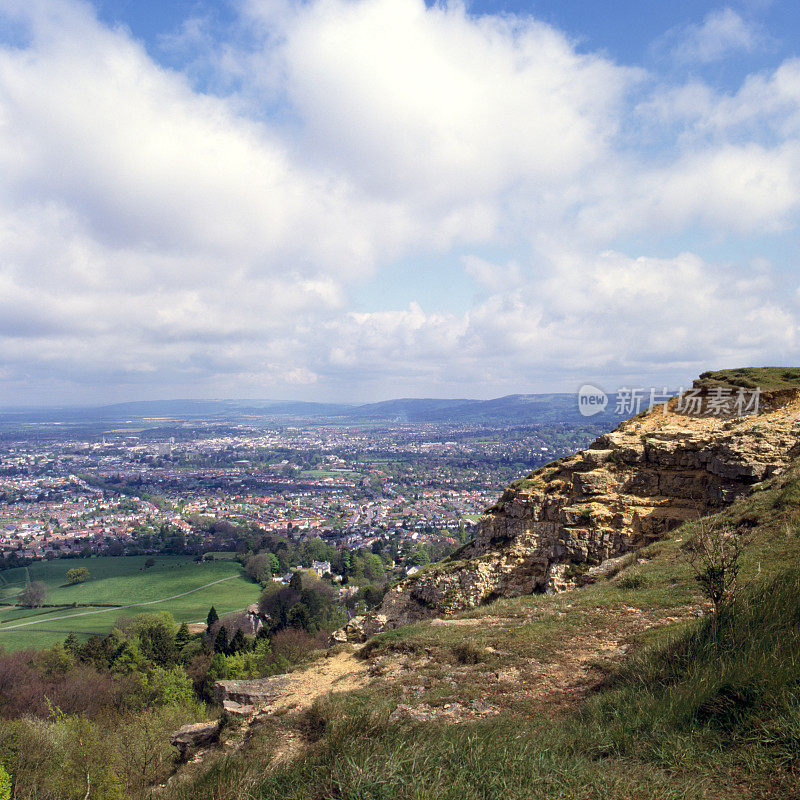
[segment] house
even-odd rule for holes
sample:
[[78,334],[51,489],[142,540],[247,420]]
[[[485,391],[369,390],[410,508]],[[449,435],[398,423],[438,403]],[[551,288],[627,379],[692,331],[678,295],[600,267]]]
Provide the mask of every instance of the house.
[[331,565],[329,561],[313,561],[311,567],[317,574],[320,578],[326,574],[331,574]]

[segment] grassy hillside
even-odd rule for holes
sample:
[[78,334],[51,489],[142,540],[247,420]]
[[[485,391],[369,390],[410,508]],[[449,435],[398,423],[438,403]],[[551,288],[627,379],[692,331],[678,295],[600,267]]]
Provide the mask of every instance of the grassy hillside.
[[[154,567],[144,568],[145,556],[40,561],[27,567],[0,572],[0,617],[0,647],[13,650],[28,647],[47,647],[62,639],[71,631],[86,635],[109,633],[119,615],[129,616],[144,611],[170,611],[178,622],[203,620],[212,604],[222,613],[240,609],[258,599],[260,588],[243,576],[238,562],[222,560],[197,564],[189,556],[158,556]],[[12,605],[27,581],[43,581],[48,587],[47,604],[56,608],[23,609]],[[84,583],[72,586],[65,585],[66,570],[82,566],[89,570],[91,577]],[[110,605],[106,609],[89,604]]]
[[[681,552],[693,533],[691,524],[619,563],[616,572],[590,586],[556,596],[537,595],[501,600],[451,620],[423,622],[374,637],[361,651],[378,680],[362,692],[330,696],[302,717],[273,719],[255,732],[244,750],[209,760],[205,769],[169,790],[171,798],[383,798],[464,800],[554,798],[664,798],[800,798],[800,602],[800,471],[796,468],[762,485],[712,520],[735,526],[746,539],[741,578],[745,588],[734,606],[715,623]],[[295,760],[285,758],[286,743],[301,739]]]
[[749,367],[715,371],[703,372],[695,382],[695,387],[732,386],[752,389],[759,387],[764,391],[768,391],[792,388],[800,388],[800,368],[780,367]]

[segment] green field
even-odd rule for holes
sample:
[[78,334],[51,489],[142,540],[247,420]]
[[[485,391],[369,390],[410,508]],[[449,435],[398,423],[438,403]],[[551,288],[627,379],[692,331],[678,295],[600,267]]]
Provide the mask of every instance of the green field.
[[[196,564],[191,556],[157,556],[155,566],[144,569],[145,556],[131,556],[41,561],[29,566],[0,572],[0,647],[10,650],[32,647],[46,647],[62,639],[71,631],[85,638],[94,633],[103,634],[110,631],[119,617],[150,611],[168,611],[180,622],[203,621],[211,604],[222,614],[243,608],[258,599],[260,588],[244,576],[238,563],[229,559]],[[49,589],[45,603],[59,606],[55,608],[23,609],[13,605],[27,580],[44,582]],[[84,566],[89,570],[91,578],[83,584],[66,586],[65,575],[68,569]],[[94,607],[88,604],[110,604],[110,608]]]
[[311,469],[302,471],[297,475],[302,478],[315,478],[338,477],[346,479],[356,479],[362,477],[361,473],[352,471],[337,471],[321,469]]

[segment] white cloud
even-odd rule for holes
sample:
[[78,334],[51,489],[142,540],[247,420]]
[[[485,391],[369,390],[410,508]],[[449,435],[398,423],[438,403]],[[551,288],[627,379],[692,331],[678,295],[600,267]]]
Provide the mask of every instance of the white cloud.
[[54,3],[61,15],[44,13],[39,5],[30,48],[0,52],[0,98],[4,121],[0,165],[4,175],[3,193],[10,203],[53,202],[62,204],[91,227],[92,236],[117,245],[147,245],[160,250],[216,254],[235,260],[233,266],[258,272],[290,269],[313,274],[324,268],[355,276],[371,269],[378,252],[395,250],[411,233],[403,209],[372,201],[356,191],[346,176],[307,169],[287,152],[287,146],[266,125],[240,117],[230,103],[193,92],[184,77],[160,68],[124,32],[104,30],[81,5]]
[[[479,374],[485,384],[511,391],[559,385],[562,390],[571,389],[574,380],[595,375],[640,377],[658,370],[662,375],[693,374],[711,363],[757,362],[765,352],[785,355],[797,352],[800,333],[796,313],[776,299],[771,270],[763,264],[721,270],[688,252],[671,259],[633,258],[612,250],[596,256],[583,252],[563,251],[551,254],[547,276],[518,287],[500,288],[465,315],[426,313],[415,303],[405,311],[356,314],[332,322],[324,337],[332,343],[316,368],[323,374],[345,367],[357,368],[366,385],[385,383],[387,373],[422,376],[441,393],[456,393]],[[541,375],[548,375],[549,384],[541,384]],[[473,386],[473,393],[485,393],[480,386]]]
[[729,94],[716,91],[708,84],[695,80],[676,87],[667,87],[657,92],[639,107],[639,116],[655,125],[681,125],[684,140],[718,140],[732,135],[771,139],[796,139],[800,134],[800,58],[789,58],[773,70],[757,73],[747,77],[738,91]]
[[[675,88],[600,55],[582,53],[564,34],[529,17],[472,16],[458,3],[428,7],[420,0],[311,0],[302,4],[251,1],[227,42],[192,22],[172,45],[196,48],[192,72],[212,72],[216,96],[198,89],[187,75],[161,66],[124,30],[101,26],[88,6],[72,0],[10,0],[5,8],[31,35],[18,47],[0,45],[0,401],[103,398],[148,395],[385,396],[394,393],[471,393],[532,388],[538,376],[585,370],[642,372],[797,353],[795,314],[763,271],[748,283],[730,266],[689,254],[663,259],[629,257],[608,249],[616,237],[700,230],[724,239],[794,227],[800,196],[800,68],[794,59],[750,78],[728,95],[699,81]],[[381,309],[351,311],[351,289],[406,258],[458,257],[482,294],[469,312],[444,312],[442,298],[423,295],[400,311],[388,289]],[[756,47],[724,11],[689,33],[701,61],[724,49]]]
[[709,13],[701,24],[693,24],[669,33],[666,39],[675,41],[672,51],[673,58],[681,63],[711,63],[740,52],[751,53],[764,43],[765,37],[760,28],[753,23],[746,20],[731,8],[727,7]]
[[524,273],[519,263],[513,261],[500,265],[471,254],[463,257],[462,262],[466,273],[474,279],[478,284],[487,289],[494,290],[497,286],[514,287],[521,285],[524,280]]
[[465,196],[490,197],[520,181],[560,184],[583,171],[606,151],[617,127],[618,111],[623,94],[637,74],[596,56],[578,54],[563,35],[542,23],[498,17],[470,18],[461,4],[427,8],[422,0],[331,0],[305,5],[286,22],[285,44],[281,50],[289,99],[304,122],[305,135],[310,144],[360,178],[364,185],[384,196],[412,197],[424,203],[463,203]]
[[800,141],[787,141],[776,146],[766,147],[756,143],[736,144],[720,143],[712,147],[690,148],[666,167],[644,165],[639,169],[620,172],[612,177],[606,176],[602,190],[598,190],[596,201],[585,205],[579,216],[582,229],[591,235],[606,239],[633,231],[647,230],[659,234],[695,226],[720,232],[741,234],[783,231],[795,224],[796,214],[800,206]]

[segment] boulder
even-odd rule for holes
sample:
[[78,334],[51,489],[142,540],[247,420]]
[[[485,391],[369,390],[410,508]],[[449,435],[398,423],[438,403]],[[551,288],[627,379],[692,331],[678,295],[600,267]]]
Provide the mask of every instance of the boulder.
[[218,741],[222,725],[221,719],[211,722],[189,724],[172,733],[170,737],[170,744],[177,748],[181,759],[185,761],[193,750],[209,746]]
[[247,680],[236,680],[216,681],[212,691],[215,702],[224,708],[226,702],[235,704],[239,706],[251,706],[254,710],[263,708],[273,704],[284,692],[288,679],[287,675],[280,675],[261,679]]
[[352,618],[347,624],[344,629],[346,640],[350,642],[354,642],[358,643],[363,642],[371,636],[387,627],[388,620],[386,616],[378,614],[371,614],[369,615],[360,615]]
[[333,645],[346,643],[349,641],[346,629],[342,628],[335,631],[331,634],[329,645]]
[[230,700],[225,700],[222,704],[223,710],[225,714],[231,717],[245,718],[255,713],[256,709],[254,705],[248,704],[243,704]]

